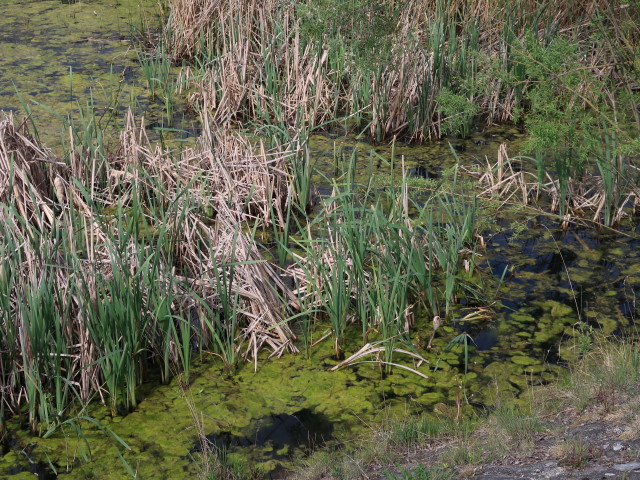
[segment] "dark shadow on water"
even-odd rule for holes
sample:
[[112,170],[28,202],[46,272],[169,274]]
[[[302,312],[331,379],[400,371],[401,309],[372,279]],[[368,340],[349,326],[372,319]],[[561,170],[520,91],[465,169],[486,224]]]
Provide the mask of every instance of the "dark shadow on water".
[[[286,459],[292,455],[294,450],[312,451],[333,438],[333,425],[324,414],[306,408],[291,414],[273,414],[254,420],[246,430],[246,435],[235,435],[230,432],[213,433],[205,436],[214,448],[225,451],[232,451],[238,448],[257,447],[271,447],[270,458],[278,460]],[[199,441],[194,451],[202,451],[202,446]]]

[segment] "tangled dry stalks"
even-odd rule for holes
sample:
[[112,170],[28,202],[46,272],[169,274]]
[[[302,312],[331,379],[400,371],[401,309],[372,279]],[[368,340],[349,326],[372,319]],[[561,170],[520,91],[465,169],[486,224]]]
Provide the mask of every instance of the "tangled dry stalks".
[[[196,145],[175,158],[168,152],[151,146],[146,136],[143,119],[138,127],[130,112],[117,152],[104,158],[87,156],[91,149],[74,148],[68,163],[61,162],[29,134],[25,122],[17,125],[9,115],[0,122],[0,215],[3,225],[0,235],[0,300],[1,304],[0,381],[5,407],[14,414],[25,400],[37,406],[41,401],[29,383],[50,384],[47,355],[65,359],[64,375],[84,401],[97,392],[105,401],[105,373],[99,366],[110,355],[92,323],[129,293],[141,310],[127,313],[139,325],[140,367],[149,360],[156,362],[165,354],[177,364],[183,335],[200,337],[195,346],[212,338],[211,329],[225,328],[220,313],[222,299],[237,298],[235,331],[229,331],[231,348],[256,362],[259,351],[267,345],[276,355],[297,350],[285,319],[287,302],[295,306],[296,296],[263,258],[251,236],[252,228],[270,224],[288,197],[283,153],[252,145],[240,136],[206,130]],[[170,323],[162,325],[162,318],[174,318],[174,324],[192,324],[179,335]],[[163,297],[170,298],[170,317],[161,317]],[[50,312],[41,309],[43,295],[52,297]],[[219,292],[220,285],[229,287],[224,298]],[[128,293],[115,290],[118,285],[132,290]],[[37,321],[51,322],[38,330]],[[79,141],[71,134],[72,146]],[[119,285],[118,278],[130,279]],[[48,350],[53,342],[57,351]],[[198,314],[192,318],[195,304]]]

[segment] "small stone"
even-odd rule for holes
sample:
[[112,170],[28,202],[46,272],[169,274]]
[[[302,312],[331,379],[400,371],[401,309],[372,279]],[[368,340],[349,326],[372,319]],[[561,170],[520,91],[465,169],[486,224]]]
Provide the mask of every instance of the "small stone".
[[624,448],[622,444],[618,443],[613,445],[612,449],[617,452],[618,451],[622,450]]
[[612,467],[616,470],[626,472],[624,471],[629,471],[633,470],[640,469],[640,462],[629,462],[631,463],[613,465],[615,466]]

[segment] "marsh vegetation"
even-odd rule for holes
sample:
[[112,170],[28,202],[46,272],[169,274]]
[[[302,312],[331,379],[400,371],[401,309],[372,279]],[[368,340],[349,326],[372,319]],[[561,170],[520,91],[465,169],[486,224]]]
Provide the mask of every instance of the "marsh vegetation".
[[[40,436],[55,436],[65,429],[101,425],[87,413],[99,402],[114,420],[137,410],[145,382],[175,383],[186,396],[194,382],[193,367],[211,361],[221,365],[220,376],[231,379],[250,362],[256,374],[267,359],[298,353],[332,370],[373,366],[382,380],[402,369],[425,387],[436,377],[447,394],[432,401],[453,409],[452,422],[458,426],[473,404],[489,404],[496,395],[470,391],[468,382],[501,369],[495,357],[482,357],[473,336],[510,309],[517,310],[522,345],[535,344],[540,358],[530,359],[515,347],[506,352],[518,367],[495,384],[513,394],[521,392],[526,371],[534,383],[549,380],[542,363],[564,333],[584,341],[577,353],[586,353],[594,325],[608,333],[635,333],[637,268],[613,279],[614,312],[590,314],[590,305],[578,299],[570,271],[573,264],[556,240],[572,233],[588,260],[599,261],[583,232],[622,232],[633,251],[637,235],[640,74],[640,4],[597,1],[574,3],[557,0],[505,2],[319,0],[307,2],[171,0],[160,6],[162,29],[140,28],[132,34],[145,102],[162,121],[159,129],[148,128],[138,100],[127,105],[120,82],[102,90],[111,101],[104,106],[90,100],[61,122],[62,138],[53,151],[39,139],[37,121],[5,113],[0,122],[0,435],[7,450],[18,423]],[[567,279],[560,296],[514,307],[512,299],[522,284],[504,285],[515,272],[509,261],[486,261],[493,240],[499,250],[501,234],[513,239],[534,224],[550,234],[561,264],[554,273]],[[463,163],[452,146],[450,168],[436,167],[434,175],[416,175],[396,149],[446,138],[454,143],[471,138],[478,129],[505,123],[520,126],[528,136],[517,156],[503,143],[494,157]],[[319,168],[310,150],[314,136],[338,133],[367,141],[361,151],[331,146],[329,168]],[[187,145],[168,147],[180,114],[197,118],[198,132]],[[122,454],[129,446],[115,431],[99,426],[131,475],[136,472]],[[227,475],[207,466],[202,474]],[[576,348],[559,354],[557,360],[576,354]],[[193,422],[205,428],[194,408]]]

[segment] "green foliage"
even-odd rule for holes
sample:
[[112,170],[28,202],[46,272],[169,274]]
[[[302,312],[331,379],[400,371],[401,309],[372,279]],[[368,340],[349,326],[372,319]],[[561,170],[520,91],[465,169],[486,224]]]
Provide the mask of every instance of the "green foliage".
[[448,435],[460,428],[451,419],[444,417],[438,417],[430,415],[424,415],[419,417],[410,417],[391,423],[392,435],[392,441],[399,446],[409,446]]
[[387,480],[452,480],[456,478],[455,472],[447,469],[443,469],[439,467],[431,468],[426,468],[422,466],[419,466],[411,470],[402,469],[400,474],[397,475],[387,472]]
[[616,221],[616,210],[623,206],[620,187],[633,187],[637,180],[625,185],[621,184],[630,180],[624,176],[624,162],[619,152],[633,150],[634,141],[625,133],[623,125],[619,121],[629,118],[636,105],[629,95],[619,96],[620,89],[609,78],[595,76],[589,68],[585,68],[583,58],[585,54],[582,43],[577,39],[555,37],[548,41],[542,41],[532,35],[527,35],[519,45],[519,62],[523,65],[527,84],[524,94],[527,110],[523,121],[530,136],[523,148],[535,154],[539,181],[544,182],[547,174],[557,181],[561,217],[566,213],[571,179],[579,184],[595,173],[599,174],[606,199],[601,208],[603,224],[610,225]]
[[359,70],[368,71],[376,70],[378,65],[383,65],[391,60],[391,49],[393,45],[393,37],[399,14],[398,6],[394,3],[381,0],[370,1],[366,0],[320,0],[303,2],[297,6],[297,15],[300,20],[300,30],[302,38],[320,45],[327,45],[331,51],[338,51],[351,58]]
[[441,131],[443,135],[458,134],[465,138],[470,132],[473,123],[474,117],[479,111],[479,106],[462,94],[457,94],[445,87],[440,92],[437,98],[438,107],[437,111],[444,117],[441,121]]
[[525,119],[525,124],[530,136],[524,148],[543,155],[554,155],[563,163],[568,162],[565,168],[580,167],[587,160],[587,151],[581,139],[594,119],[583,107],[578,90],[582,82],[586,81],[585,72],[577,60],[576,45],[565,39],[556,39],[546,46],[530,35],[525,41],[526,50],[522,55],[521,60],[525,66],[529,87],[526,92],[526,97],[529,104],[529,110]]
[[578,346],[579,353],[583,355],[587,354],[590,350],[594,339],[594,328],[590,325],[585,322],[581,321],[576,325]]

